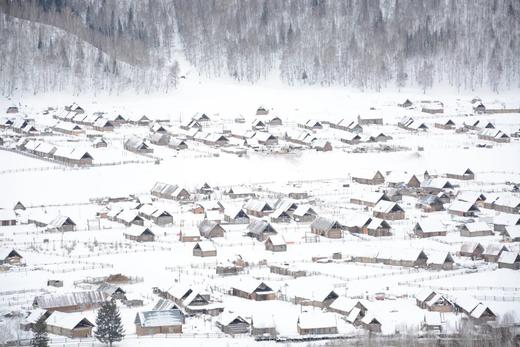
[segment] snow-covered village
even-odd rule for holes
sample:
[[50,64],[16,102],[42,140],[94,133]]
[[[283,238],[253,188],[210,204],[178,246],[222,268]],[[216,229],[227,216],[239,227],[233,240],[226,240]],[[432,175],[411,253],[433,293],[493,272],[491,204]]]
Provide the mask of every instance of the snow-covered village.
[[[159,8],[174,12],[175,82],[171,85],[143,71],[143,82],[160,85],[161,90],[145,90],[103,81],[103,74],[92,61],[92,84],[77,81],[71,65],[63,71],[24,55],[41,71],[42,80],[27,76],[32,86],[24,86],[20,79],[8,82],[9,68],[1,70],[0,103],[0,346],[399,346],[517,346],[520,342],[520,91],[518,61],[503,60],[510,77],[469,86],[437,77],[429,83],[407,83],[355,86],[306,71],[304,81],[286,80],[284,57],[280,63],[281,77],[271,74],[251,83],[232,75],[211,77],[187,47],[191,22],[181,23],[191,4],[161,0]],[[29,36],[39,44],[60,35],[61,41],[82,40],[85,65],[90,58],[108,61],[121,44],[95,40],[83,32],[74,40],[72,24],[87,4],[89,13],[112,7],[112,16],[127,16],[127,1],[116,5],[86,0],[27,2],[11,0],[0,6],[0,32]],[[274,9],[297,6],[267,1],[256,3],[246,0],[243,6],[259,6],[258,20],[269,27]],[[309,2],[320,16],[339,17],[339,3]],[[121,66],[119,78],[142,65],[113,60]],[[388,7],[397,6],[397,1],[381,1],[384,21],[391,21]],[[499,11],[520,11],[519,3],[500,1]],[[60,85],[46,86],[52,70]],[[519,33],[519,23],[509,23],[512,37]],[[14,47],[12,41],[2,34],[0,41]],[[144,13],[141,3],[129,10]],[[205,12],[209,3],[195,0]],[[158,33],[161,48],[168,40]],[[241,7],[230,0],[229,9]]]

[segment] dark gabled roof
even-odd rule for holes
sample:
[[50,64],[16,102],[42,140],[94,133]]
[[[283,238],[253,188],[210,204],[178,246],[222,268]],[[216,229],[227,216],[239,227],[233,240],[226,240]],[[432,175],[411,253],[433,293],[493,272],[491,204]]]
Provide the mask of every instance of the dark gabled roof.
[[330,230],[334,228],[342,228],[342,225],[336,220],[324,217],[318,217],[311,223],[311,228],[321,230]]
[[277,232],[272,226],[270,223],[264,220],[252,220],[248,226],[248,233],[256,236],[260,235],[265,232],[277,233]]

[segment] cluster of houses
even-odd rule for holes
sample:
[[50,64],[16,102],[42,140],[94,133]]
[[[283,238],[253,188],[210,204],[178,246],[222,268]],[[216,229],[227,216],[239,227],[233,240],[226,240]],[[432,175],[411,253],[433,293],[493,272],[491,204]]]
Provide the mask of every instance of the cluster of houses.
[[[480,324],[496,320],[497,316],[489,307],[472,297],[467,295],[447,295],[430,289],[426,289],[416,295],[416,305],[422,309],[432,312],[438,312],[442,313],[449,312],[455,312],[464,314],[469,319],[475,323]],[[431,325],[430,323],[430,328],[435,328]]]
[[80,166],[90,166],[93,162],[93,156],[86,150],[81,148],[71,147],[57,146],[50,143],[39,140],[31,140],[27,138],[21,138],[16,144],[16,148],[20,151],[42,158],[59,162],[67,165]]

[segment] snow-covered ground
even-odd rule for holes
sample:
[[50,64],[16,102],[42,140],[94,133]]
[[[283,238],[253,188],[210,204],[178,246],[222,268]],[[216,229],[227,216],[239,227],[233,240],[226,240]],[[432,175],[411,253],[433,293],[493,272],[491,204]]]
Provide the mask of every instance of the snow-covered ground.
[[[151,134],[147,126],[124,125],[104,135],[108,148],[92,148],[88,137],[59,134],[38,137],[55,145],[87,147],[96,167],[75,168],[2,149],[0,153],[0,207],[10,210],[20,200],[28,209],[18,212],[18,227],[0,227],[1,248],[14,248],[22,253],[26,266],[0,272],[0,311],[29,310],[35,295],[45,292],[63,293],[85,289],[79,283],[86,278],[121,273],[143,279],[124,288],[127,293],[144,300],[144,308],[120,307],[128,337],[121,346],[172,344],[170,338],[136,338],[133,320],[138,310],[151,309],[158,298],[152,291],[153,286],[165,290],[177,283],[192,284],[208,292],[228,310],[249,318],[259,314],[271,314],[280,335],[297,336],[297,320],[301,311],[322,309],[294,304],[289,300],[303,288],[333,288],[339,295],[367,301],[368,309],[381,321],[383,334],[391,334],[404,329],[418,330],[426,311],[416,306],[414,296],[427,286],[455,295],[470,295],[487,304],[499,319],[510,313],[520,322],[520,276],[518,270],[500,269],[481,260],[473,261],[457,255],[462,243],[469,239],[460,236],[456,226],[468,220],[445,212],[425,213],[415,207],[418,198],[406,196],[399,203],[406,213],[406,220],[390,221],[392,237],[359,237],[348,233],[340,240],[321,238],[319,243],[308,242],[309,223],[271,223],[287,242],[287,252],[275,253],[266,250],[262,243],[245,236],[247,225],[224,225],[225,236],[214,241],[217,248],[217,257],[201,258],[191,255],[195,242],[180,242],[179,235],[183,230],[194,229],[204,216],[191,213],[191,205],[158,198],[153,206],[167,211],[173,216],[174,224],[162,227],[145,220],[157,236],[156,242],[137,243],[124,238],[124,224],[97,217],[104,208],[126,207],[135,203],[105,203],[107,197],[148,196],[156,181],[177,184],[193,192],[205,182],[216,188],[211,197],[227,205],[242,206],[245,199],[232,199],[222,192],[231,186],[246,185],[271,203],[290,188],[308,192],[307,202],[321,215],[333,217],[346,224],[360,215],[372,216],[372,208],[351,203],[349,198],[381,190],[381,186],[361,185],[351,180],[360,170],[379,170],[383,173],[415,173],[422,182],[424,170],[440,174],[470,168],[477,178],[470,181],[449,180],[457,184],[452,192],[469,191],[520,198],[509,182],[520,182],[520,140],[512,137],[510,143],[497,143],[478,139],[476,131],[460,132],[435,128],[433,124],[452,119],[458,128],[477,119],[490,122],[509,135],[520,130],[520,114],[472,115],[471,99],[476,95],[453,95],[441,91],[426,95],[410,91],[398,93],[362,93],[339,88],[290,88],[275,84],[257,86],[185,80],[178,90],[167,96],[161,95],[39,95],[0,99],[0,111],[14,104],[38,125],[49,128],[54,123],[53,112],[42,114],[47,107],[59,109],[75,101],[90,114],[97,111],[128,116],[145,115],[166,125],[172,133],[181,132],[178,125],[199,112],[205,112],[212,120],[207,130],[215,132],[243,130],[250,128],[258,106],[263,105],[282,120],[284,125],[268,129],[275,135],[299,129],[297,125],[311,119],[329,122],[352,119],[374,107],[383,119],[383,125],[365,125],[363,134],[385,133],[393,139],[383,143],[394,150],[380,150],[379,143],[353,146],[339,141],[350,133],[325,126],[312,134],[318,138],[330,141],[334,150],[320,153],[308,147],[285,154],[248,149],[248,156],[242,157],[190,140],[184,152],[153,144],[153,158],[126,151],[122,143],[133,134],[145,139]],[[363,250],[390,249],[397,254],[407,249],[422,249],[426,252],[449,251],[454,258],[456,269],[443,271],[341,261],[313,263],[312,257],[331,257],[334,252],[353,254]],[[224,338],[215,324],[217,317],[189,317],[184,327],[183,345],[243,345],[256,344],[251,337]],[[265,281],[285,300],[258,302],[227,295],[233,279],[252,277]],[[26,223],[41,214],[69,216],[76,224],[76,232],[53,233]],[[410,237],[416,222],[432,218],[440,220],[447,230],[447,236],[419,239]],[[444,104],[444,114],[433,115],[396,106],[407,98],[411,100],[441,100]],[[243,275],[224,277],[216,274],[216,265],[238,256],[251,263]],[[296,278],[270,273],[266,264],[285,263],[308,272],[308,277]],[[396,126],[402,115],[410,115],[429,126],[428,132],[412,132]],[[506,242],[497,234],[470,239],[484,245],[501,242],[511,250],[519,252],[519,242]],[[363,335],[365,331],[346,322],[340,314],[335,314],[339,334]],[[499,101],[520,105],[516,95],[481,95],[483,103]],[[454,332],[462,314],[445,313],[442,325],[446,332]],[[490,224],[499,212],[482,208],[478,220]],[[15,134],[9,129],[0,129],[4,144],[14,143]],[[64,288],[47,287],[48,279],[64,280]],[[374,300],[381,292],[392,300]],[[95,321],[95,311],[86,311],[86,317]],[[239,114],[245,118],[245,123],[233,122]],[[476,267],[476,273],[463,272]],[[484,149],[477,144],[492,145]]]

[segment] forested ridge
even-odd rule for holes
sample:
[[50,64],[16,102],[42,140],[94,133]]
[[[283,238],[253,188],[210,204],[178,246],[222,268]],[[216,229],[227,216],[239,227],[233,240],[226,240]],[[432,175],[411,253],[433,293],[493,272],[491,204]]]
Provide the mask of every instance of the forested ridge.
[[35,93],[53,90],[113,90],[134,89],[145,92],[170,90],[176,86],[182,72],[177,61],[181,53],[200,76],[207,78],[229,76],[240,81],[254,82],[265,79],[275,73],[287,84],[343,85],[372,90],[416,86],[426,90],[436,84],[444,84],[463,90],[482,88],[498,91],[520,87],[520,0],[510,0],[214,0],[0,0],[0,93],[9,94],[21,89]]

